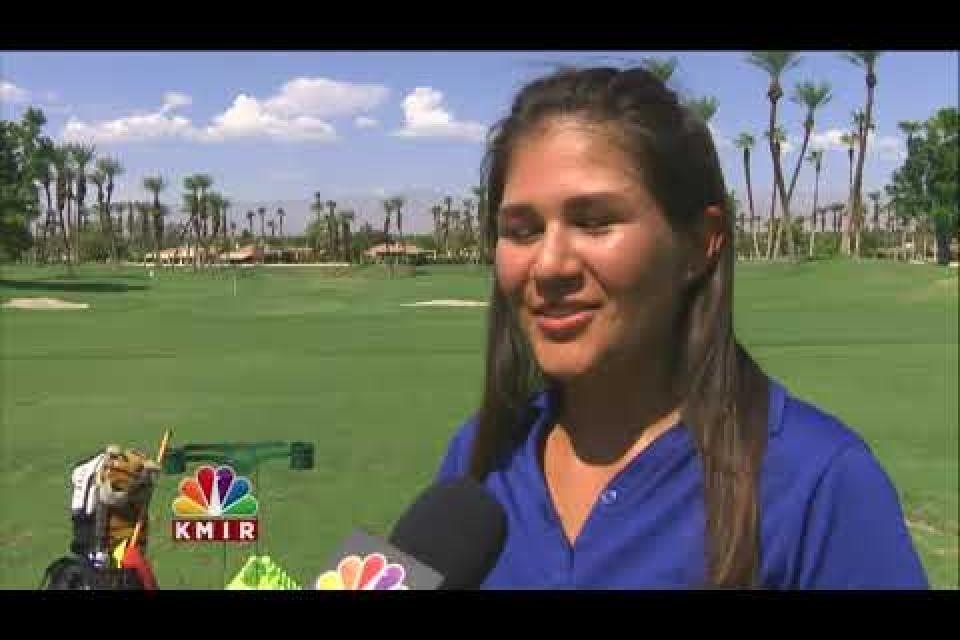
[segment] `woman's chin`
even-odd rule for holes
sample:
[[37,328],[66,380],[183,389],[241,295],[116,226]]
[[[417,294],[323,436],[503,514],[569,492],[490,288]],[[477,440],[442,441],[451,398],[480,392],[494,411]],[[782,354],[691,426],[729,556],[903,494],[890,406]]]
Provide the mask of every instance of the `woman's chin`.
[[541,369],[546,376],[559,382],[568,382],[580,378],[585,375],[589,374],[594,367],[594,363],[592,359],[587,359],[572,357],[575,354],[556,354],[558,355],[538,358],[539,364]]

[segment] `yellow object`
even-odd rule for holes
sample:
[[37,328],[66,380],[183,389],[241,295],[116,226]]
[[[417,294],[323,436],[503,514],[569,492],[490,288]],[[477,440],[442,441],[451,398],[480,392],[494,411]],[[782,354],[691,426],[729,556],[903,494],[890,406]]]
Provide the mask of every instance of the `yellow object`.
[[128,540],[124,539],[117,545],[112,554],[113,564],[114,567],[117,568],[121,567],[123,559],[127,546]]

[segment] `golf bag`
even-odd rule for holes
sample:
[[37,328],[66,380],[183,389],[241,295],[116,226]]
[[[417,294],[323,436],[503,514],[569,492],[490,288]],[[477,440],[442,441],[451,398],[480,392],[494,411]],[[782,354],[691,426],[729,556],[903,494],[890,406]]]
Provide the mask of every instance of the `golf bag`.
[[135,569],[113,568],[98,568],[88,559],[77,555],[60,557],[47,567],[40,588],[44,590],[143,590],[144,586]]
[[[132,449],[123,450],[114,444],[105,451],[78,463],[72,470],[71,516],[73,525],[73,538],[70,551],[86,557],[99,551],[108,553],[119,544],[131,537],[141,514],[147,514],[159,466],[140,452]],[[144,517],[138,542],[142,550],[146,550],[149,528],[147,521]]]
[[140,519],[141,527],[137,540],[138,557],[143,559],[148,537],[148,508],[159,466],[140,452],[111,445],[103,452],[76,463],[71,472],[72,491],[70,504],[72,527],[72,539],[69,546],[73,555],[59,558],[47,567],[41,589],[144,589],[143,581],[134,568],[121,568],[122,558],[114,555],[115,550],[126,548]]

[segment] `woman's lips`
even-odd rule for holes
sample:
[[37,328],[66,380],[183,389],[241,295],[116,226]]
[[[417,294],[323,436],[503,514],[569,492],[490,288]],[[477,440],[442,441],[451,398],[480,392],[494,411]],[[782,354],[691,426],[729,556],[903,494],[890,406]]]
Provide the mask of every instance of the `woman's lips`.
[[583,329],[592,319],[595,314],[595,309],[580,309],[565,311],[550,311],[534,313],[534,319],[537,326],[540,330],[549,335],[567,335]]

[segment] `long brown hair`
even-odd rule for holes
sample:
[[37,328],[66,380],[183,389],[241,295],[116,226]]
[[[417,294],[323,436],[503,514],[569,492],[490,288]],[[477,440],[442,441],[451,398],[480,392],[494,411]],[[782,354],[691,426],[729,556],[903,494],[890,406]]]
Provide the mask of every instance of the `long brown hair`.
[[[769,380],[734,337],[733,316],[734,241],[732,216],[725,212],[725,238],[718,261],[691,286],[679,321],[681,339],[678,374],[674,383],[682,401],[683,423],[690,429],[704,468],[705,540],[705,574],[708,585],[720,587],[756,586],[759,563],[759,516],[757,476],[766,444]],[[695,233],[702,227],[705,208],[712,205],[726,210],[726,191],[718,157],[706,123],[680,103],[676,95],[654,76],[642,69],[563,69],[526,85],[517,95],[508,116],[492,129],[484,165],[484,183],[488,205],[484,232],[496,242],[496,214],[502,199],[511,154],[517,140],[552,117],[568,116],[604,126],[632,159],[675,233]],[[531,422],[525,414],[531,397],[546,382],[495,278],[489,319],[484,390],[470,462],[470,475],[480,481],[498,464],[502,455],[525,437]]]

